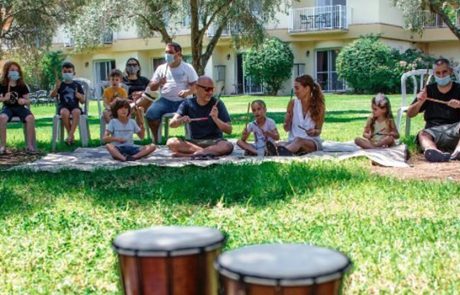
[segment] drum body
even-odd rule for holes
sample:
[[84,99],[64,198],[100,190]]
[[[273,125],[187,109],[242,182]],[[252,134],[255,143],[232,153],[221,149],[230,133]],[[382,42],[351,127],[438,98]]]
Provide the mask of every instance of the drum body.
[[220,293],[227,295],[297,295],[317,294],[326,295],[340,293],[343,273],[350,267],[351,263],[349,259],[341,253],[334,250],[299,244],[266,244],[246,247],[227,252],[218,257],[215,265],[219,272]]
[[213,266],[214,262],[219,254],[225,238],[218,230],[202,227],[155,227],[149,229],[127,232],[117,237],[112,244],[118,254],[123,288],[125,294],[139,295],[143,294],[176,295],[213,295],[217,294],[217,274]]

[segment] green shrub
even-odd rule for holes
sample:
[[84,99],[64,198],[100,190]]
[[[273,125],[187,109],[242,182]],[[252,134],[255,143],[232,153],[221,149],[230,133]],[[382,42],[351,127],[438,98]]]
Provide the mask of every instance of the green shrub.
[[291,77],[294,58],[293,54],[287,43],[283,42],[277,38],[272,38],[267,40],[259,47],[250,49],[245,56],[244,61],[244,71],[246,75],[252,78],[254,82],[262,84],[270,95],[276,95],[283,82]]

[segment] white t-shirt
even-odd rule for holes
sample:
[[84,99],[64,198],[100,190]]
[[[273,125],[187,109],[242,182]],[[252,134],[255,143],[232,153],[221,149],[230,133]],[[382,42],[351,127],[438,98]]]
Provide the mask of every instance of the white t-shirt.
[[160,91],[161,96],[171,101],[180,101],[184,99],[178,96],[178,95],[181,90],[189,89],[189,84],[197,81],[198,76],[194,68],[189,64],[183,61],[182,60],[178,67],[172,68],[168,65],[166,63],[158,66],[152,77],[151,81],[159,81],[162,77],[166,76],[166,83],[162,87]]
[[254,133],[255,141],[255,145],[256,149],[265,147],[267,138],[270,142],[274,142],[274,141],[271,137],[265,138],[265,137],[262,131],[272,131],[276,129],[276,123],[270,118],[266,118],[266,120],[263,126],[259,127],[255,121],[249,123],[246,129],[247,129],[248,132],[252,132]]
[[112,118],[106,128],[112,135],[114,137],[118,137],[126,139],[125,143],[113,142],[111,143],[117,146],[128,145],[133,145],[133,136],[135,132],[136,134],[141,130],[135,120],[131,119],[125,124],[124,124],[120,121],[118,119],[114,118],[113,120]]
[[300,99],[296,98],[294,100],[293,115],[292,122],[292,126],[288,136],[288,141],[291,142],[296,138],[311,139],[315,139],[320,140],[320,136],[312,137],[309,136],[304,129],[309,130],[317,127],[314,121],[313,121],[309,111],[304,118],[303,114],[302,105]]

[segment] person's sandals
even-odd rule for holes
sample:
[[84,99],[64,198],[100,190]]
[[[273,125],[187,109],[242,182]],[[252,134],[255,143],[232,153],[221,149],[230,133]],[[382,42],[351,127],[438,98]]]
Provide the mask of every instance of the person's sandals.
[[424,152],[425,159],[429,162],[447,162],[450,160],[451,156],[450,154],[446,152],[442,152],[438,150],[434,149],[426,149]]
[[278,146],[278,155],[281,156],[293,156],[294,154],[285,147],[283,146]]
[[276,146],[270,141],[267,141],[266,146],[266,155],[269,156],[278,156],[278,150]]
[[26,151],[27,154],[32,155],[38,155],[40,152],[34,149],[31,149],[27,148]]

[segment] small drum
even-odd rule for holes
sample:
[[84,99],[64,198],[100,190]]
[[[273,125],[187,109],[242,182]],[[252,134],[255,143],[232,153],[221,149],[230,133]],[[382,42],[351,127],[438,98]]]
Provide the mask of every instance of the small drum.
[[151,228],[126,232],[116,237],[113,243],[113,247],[118,254],[121,272],[121,280],[125,294],[140,294],[181,295],[189,294],[194,295],[217,295],[217,274],[212,265],[219,254],[224,241],[224,236],[219,230],[203,227],[160,226]]
[[159,96],[159,92],[150,90],[150,86],[149,88],[148,86],[142,94],[140,98],[138,98],[132,106],[133,107],[142,108],[144,111],[145,112],[151,105],[155,99]]
[[330,249],[300,244],[264,244],[245,247],[224,253],[218,257],[215,266],[219,272],[220,293],[228,295],[275,295],[338,294],[340,289],[343,274],[351,265],[349,258],[341,253]]

